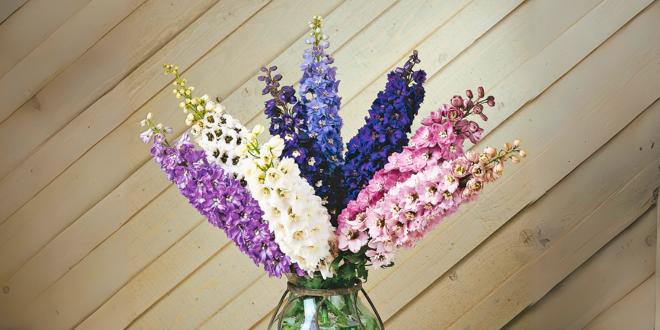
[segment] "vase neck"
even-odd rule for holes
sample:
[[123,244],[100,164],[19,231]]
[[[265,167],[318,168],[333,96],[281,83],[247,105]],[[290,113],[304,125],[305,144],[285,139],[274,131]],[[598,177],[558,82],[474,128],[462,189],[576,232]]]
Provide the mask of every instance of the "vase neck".
[[327,297],[341,295],[345,295],[354,294],[359,291],[362,287],[361,283],[358,283],[350,287],[339,288],[323,289],[311,289],[296,285],[296,284],[288,281],[288,288],[294,295],[301,296],[308,296]]

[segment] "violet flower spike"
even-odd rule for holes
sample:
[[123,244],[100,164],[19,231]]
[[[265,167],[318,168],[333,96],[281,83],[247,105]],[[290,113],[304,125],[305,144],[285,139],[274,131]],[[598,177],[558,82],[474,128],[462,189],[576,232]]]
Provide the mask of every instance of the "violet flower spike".
[[164,135],[165,129],[161,131],[157,126],[149,125],[150,129],[154,131],[151,152],[153,157],[167,175],[169,180],[173,182],[193,206],[213,225],[223,230],[241,251],[251,258],[254,263],[263,267],[269,275],[279,277],[285,273],[292,272],[301,273],[300,269],[286,256],[282,253],[269,230],[268,225],[262,218],[263,213],[256,201],[240,183],[217,165],[208,161],[203,151],[195,149],[186,132],[173,146],[168,143]]

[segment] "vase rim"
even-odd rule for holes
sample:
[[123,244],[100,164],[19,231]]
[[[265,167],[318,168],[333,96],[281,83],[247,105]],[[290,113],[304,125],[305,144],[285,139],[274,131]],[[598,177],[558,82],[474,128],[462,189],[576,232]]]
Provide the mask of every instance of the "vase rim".
[[336,288],[314,289],[305,288],[297,285],[291,282],[286,283],[290,292],[294,294],[300,296],[310,296],[327,297],[332,296],[352,294],[357,292],[361,290],[362,286],[361,282],[355,283],[352,287]]

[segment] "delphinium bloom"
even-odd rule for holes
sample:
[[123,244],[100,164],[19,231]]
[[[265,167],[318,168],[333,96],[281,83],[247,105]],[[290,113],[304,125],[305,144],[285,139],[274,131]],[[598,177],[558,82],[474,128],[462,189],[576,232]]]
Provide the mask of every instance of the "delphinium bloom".
[[273,97],[265,102],[265,115],[271,120],[269,131],[273,136],[277,136],[283,139],[284,145],[281,157],[292,158],[299,167],[302,177],[314,188],[316,195],[320,197],[330,214],[336,217],[337,213],[336,202],[328,203],[334,192],[338,194],[335,183],[331,184],[328,177],[330,165],[327,156],[323,152],[321,147],[309,133],[309,129],[307,125],[307,112],[304,104],[298,101],[292,86],[281,86],[279,82],[283,77],[279,74],[274,74],[278,67],[274,66],[269,68],[262,68],[263,75],[258,78],[267,84],[262,92]]
[[292,158],[286,157],[280,158],[285,142],[278,136],[273,137],[261,147],[256,138],[264,129],[258,125],[250,134],[248,143],[242,151],[250,156],[245,163],[244,170],[245,179],[248,187],[264,212],[264,217],[267,221],[270,229],[282,251],[303,270],[311,276],[319,270],[324,278],[333,276],[330,266],[333,259],[331,251],[331,243],[335,241],[334,230],[330,223],[330,217],[320,198],[314,194],[314,190],[301,175],[299,168]]
[[340,170],[343,163],[343,142],[341,136],[342,120],[339,114],[340,103],[341,99],[338,95],[338,88],[339,82],[336,78],[336,67],[332,66],[334,60],[332,56],[326,52],[329,46],[327,35],[322,33],[322,18],[315,15],[310,23],[311,35],[306,41],[310,46],[304,53],[301,67],[303,75],[300,81],[299,90],[300,101],[306,110],[308,134],[315,146],[312,151],[319,151],[312,155],[318,163],[316,167],[319,175],[313,176],[306,176],[314,187],[317,195],[328,202],[327,206],[332,216],[336,214],[342,201],[343,190]]
[[384,168],[376,172],[365,188],[360,191],[357,198],[349,202],[347,206],[341,213],[338,220],[338,231],[343,231],[344,223],[354,221],[359,217],[364,217],[363,212],[382,198],[384,194],[398,183],[404,181],[412,175],[422,171],[429,167],[437,166],[445,160],[452,160],[463,155],[463,145],[466,138],[475,144],[479,141],[483,130],[477,122],[470,120],[468,116],[478,116],[485,121],[484,106],[495,106],[495,100],[493,96],[485,96],[483,87],[478,87],[476,99],[471,89],[466,91],[466,98],[457,95],[452,98],[449,104],[445,104],[422,120],[422,124],[413,135],[408,145],[400,152],[393,153]]
[[166,141],[165,134],[168,130],[160,124],[155,125],[150,115],[141,123],[149,128],[143,135],[143,140],[146,144],[153,139],[151,154],[171,181],[176,185],[181,193],[210,223],[224,231],[240,250],[251,258],[255,264],[263,266],[269,275],[280,277],[283,273],[300,272],[299,268],[281,251],[262,216],[262,212],[257,202],[241,184],[217,165],[208,161],[203,151],[195,149],[186,132],[174,146]]
[[[403,247],[412,247],[446,217],[454,213],[462,204],[476,199],[486,183],[492,182],[501,176],[505,161],[509,159],[516,163],[525,156],[525,152],[519,148],[520,143],[517,139],[513,144],[506,143],[499,152],[489,146],[480,155],[470,151],[463,156],[443,162],[440,166],[433,166],[413,175],[390,190],[373,206],[368,207],[363,217],[349,223],[344,229],[344,233],[338,237],[340,250],[357,249],[359,244],[368,244],[366,255],[374,266],[383,266],[392,264],[396,249]],[[369,238],[362,238],[364,232]]]
[[190,131],[194,140],[205,152],[208,160],[217,164],[230,173],[234,174],[239,179],[238,175],[241,162],[243,158],[236,153],[237,148],[246,143],[247,129],[229,114],[224,111],[224,106],[210,99],[208,95],[193,97],[194,86],[187,86],[187,80],[181,77],[177,67],[173,65],[164,65],[165,72],[176,77],[173,84],[177,87],[172,91],[176,97],[184,99],[178,106],[187,114],[186,124],[191,127]]
[[415,50],[404,66],[396,69],[388,74],[388,81],[383,91],[379,92],[377,98],[373,102],[369,111],[369,115],[365,118],[365,125],[360,128],[357,134],[348,142],[345,157],[345,163],[342,169],[346,194],[343,205],[356,198],[359,192],[373,176],[375,172],[383,168],[392,153],[401,151],[404,146],[408,144],[408,137],[414,117],[417,113],[424,98],[424,91],[423,84],[426,78],[426,74],[423,70],[413,71],[414,65],[420,62]]

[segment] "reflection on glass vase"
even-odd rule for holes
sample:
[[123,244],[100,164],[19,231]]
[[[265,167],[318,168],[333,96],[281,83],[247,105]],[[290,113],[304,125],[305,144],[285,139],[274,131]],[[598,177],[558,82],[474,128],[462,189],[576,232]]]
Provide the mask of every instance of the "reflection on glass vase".
[[[359,283],[347,288],[321,289],[311,289],[298,286],[290,281],[286,290],[276,308],[268,328],[270,330],[295,330],[384,330],[382,321],[366,292]],[[370,309],[363,304],[359,296],[361,293],[372,308]]]

